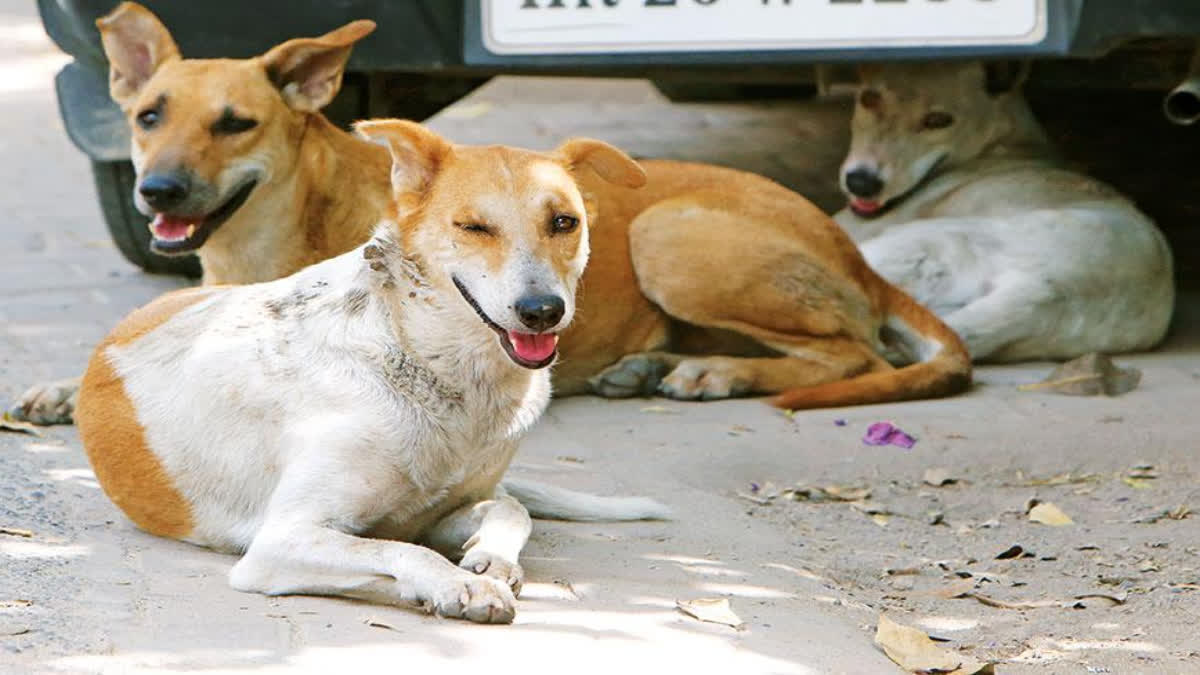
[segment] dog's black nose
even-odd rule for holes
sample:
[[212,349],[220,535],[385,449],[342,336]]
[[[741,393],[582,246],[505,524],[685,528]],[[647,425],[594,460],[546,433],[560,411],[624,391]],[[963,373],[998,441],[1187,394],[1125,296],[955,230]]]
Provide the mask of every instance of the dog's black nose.
[[857,197],[870,198],[882,191],[884,184],[877,174],[866,168],[856,168],[845,175],[845,183],[849,192]]
[[166,211],[182,202],[187,196],[190,189],[190,181],[185,173],[153,173],[144,177],[138,187],[138,191],[152,208],[159,211]]
[[556,326],[561,319],[565,311],[565,303],[561,297],[550,295],[535,295],[521,298],[514,303],[514,309],[522,324],[532,330],[540,332]]

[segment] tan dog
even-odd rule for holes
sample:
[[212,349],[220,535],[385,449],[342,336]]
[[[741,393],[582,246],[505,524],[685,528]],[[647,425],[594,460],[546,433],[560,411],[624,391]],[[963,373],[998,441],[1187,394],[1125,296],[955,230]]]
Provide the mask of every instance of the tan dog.
[[[240,284],[277,279],[362,244],[386,210],[390,199],[387,151],[338,129],[318,112],[337,95],[353,44],[375,30],[373,21],[356,21],[320,37],[293,39],[251,59],[183,59],[169,32],[151,12],[137,3],[125,2],[97,22],[110,67],[110,94],[126,114],[132,133],[132,158],[138,176],[133,198],[138,209],[151,218],[152,248],[162,255],[196,254],[202,263],[204,284]],[[41,424],[71,423],[80,378],[38,384],[23,394],[10,411],[11,416]]]
[[[554,371],[555,390],[560,396],[590,392],[611,397],[660,394],[679,399],[712,399],[801,389],[775,401],[791,407],[846,405],[950,395],[967,387],[971,370],[957,337],[929,313],[873,273],[838,226],[802,197],[760,176],[716,167],[668,161],[645,161],[648,186],[636,192],[584,172],[578,177],[594,226],[591,236],[593,261],[581,283],[579,317],[562,337],[562,358]],[[154,110],[184,71],[216,82],[252,80],[257,88],[225,85],[216,89],[234,96],[251,89],[277,101],[275,114],[306,121],[278,125],[322,130],[301,139],[313,145],[291,159],[300,163],[294,174],[281,168],[267,172],[244,205],[199,246],[207,283],[245,283],[294,271],[316,259],[338,254],[355,243],[332,232],[364,232],[365,224],[386,213],[386,151],[336,130],[309,108],[332,96],[351,38],[364,33],[358,22],[316,40],[293,40],[249,61],[180,61],[168,32],[148,11],[127,2],[101,24],[114,75],[114,95],[126,100],[135,129],[144,110]],[[273,157],[281,140],[255,128],[224,139],[210,129],[232,107],[234,116],[265,120],[273,115],[232,99],[206,103],[186,138],[190,146],[212,141],[204,157],[223,158],[221,175],[240,176],[250,157]],[[311,63],[296,73],[318,73],[317,85],[303,78],[293,88],[322,93],[298,110],[285,105],[294,84],[271,82],[273,56],[282,53],[289,64]],[[152,145],[167,157],[176,137],[169,114],[133,136],[144,183]],[[896,371],[881,358],[887,338],[923,364]],[[36,419],[38,410],[69,410],[60,396],[47,396],[43,406],[34,392],[17,407]],[[256,220],[240,218],[261,191],[269,191],[279,213],[252,212]],[[123,84],[133,65],[140,67],[139,88],[131,92]],[[124,63],[128,54],[150,54],[149,65]],[[307,210],[314,194],[328,212]],[[237,178],[225,178],[231,190],[241,184]],[[240,145],[215,145],[239,138]],[[259,258],[237,254],[253,250]]]
[[[517,557],[530,532],[530,514],[498,485],[522,437],[547,405],[558,334],[575,314],[574,294],[588,257],[588,215],[572,175],[586,164],[599,176],[632,187],[645,180],[640,167],[618,150],[597,141],[571,140],[549,155],[507,148],[454,146],[412,122],[378,121],[359,128],[389,145],[397,163],[392,175],[400,206],[366,245],[271,283],[178,290],[133,313],[97,348],[83,380],[77,419],[84,445],[103,489],[139,526],[153,533],[225,551],[245,553],[229,574],[235,589],[272,594],[342,595],[397,604],[419,604],[440,615],[486,622],[510,622],[523,576]],[[624,519],[655,516],[662,508],[630,508]],[[460,562],[458,568],[432,550],[404,542],[423,542]]]

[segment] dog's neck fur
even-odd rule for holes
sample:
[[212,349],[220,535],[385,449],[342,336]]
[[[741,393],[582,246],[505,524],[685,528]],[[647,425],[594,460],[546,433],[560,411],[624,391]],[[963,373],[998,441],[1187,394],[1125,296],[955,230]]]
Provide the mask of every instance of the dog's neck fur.
[[205,284],[246,284],[284,277],[326,257],[352,250],[368,239],[375,224],[386,212],[391,199],[390,160],[386,149],[342,131],[318,113],[306,114],[296,136],[292,159],[278,159],[279,169],[260,183],[250,201],[212,236],[198,252],[203,268]]
[[450,283],[437,281],[428,273],[419,257],[404,250],[388,229],[389,223],[380,227],[370,242],[362,247],[363,282],[395,341],[396,349],[388,351],[384,369],[398,370],[403,379],[412,380],[416,371],[428,371],[419,378],[435,390],[440,398],[469,406],[476,417],[489,427],[487,436],[511,438],[525,431],[544,410],[550,395],[549,369],[529,370],[514,364],[499,345],[495,333],[483,323]]

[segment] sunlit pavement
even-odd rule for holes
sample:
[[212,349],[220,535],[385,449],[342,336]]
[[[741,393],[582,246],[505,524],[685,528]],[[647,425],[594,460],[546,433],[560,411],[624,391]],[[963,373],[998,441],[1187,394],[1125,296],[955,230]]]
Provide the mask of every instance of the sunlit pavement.
[[[538,522],[523,561],[528,581],[512,627],[479,627],[404,610],[322,598],[271,598],[235,593],[224,582],[233,558],[139,533],[100,493],[72,428],[52,428],[42,437],[0,433],[0,527],[29,530],[33,537],[0,533],[0,671],[146,672],[179,669],[335,672],[416,669],[507,672],[879,673],[895,669],[870,641],[880,611],[971,648],[975,656],[1022,656],[1003,672],[1058,672],[1087,665],[1120,671],[1184,672],[1192,628],[1185,605],[1197,596],[1167,585],[1197,581],[1198,518],[1133,527],[1127,514],[1200,501],[1195,485],[1200,377],[1196,322],[1185,320],[1165,352],[1123,359],[1145,371],[1142,388],[1120,399],[1075,399],[1017,392],[1015,385],[1041,379],[1046,365],[983,369],[974,393],[956,400],[799,414],[791,419],[754,401],[688,405],[665,401],[610,402],[585,398],[556,402],[518,457],[515,473],[582,490],[654,496],[675,508],[674,522],[615,525]],[[34,381],[78,374],[94,342],[125,312],[183,281],[143,274],[120,259],[102,223],[85,158],[70,145],[56,113],[51,77],[64,60],[44,39],[31,7],[0,10],[0,202],[7,245],[0,248],[0,404]],[[567,134],[594,135],[637,153],[716,161],[762,172],[828,198],[844,138],[843,105],[672,105],[645,84],[509,80],[492,85],[439,115],[432,124],[456,140],[551,147]],[[1116,570],[1154,556],[1160,570],[1137,573],[1142,590],[1111,611],[1050,609],[1007,613],[966,600],[930,600],[879,581],[885,569],[918,569],[918,590],[948,583],[934,561],[951,558],[966,567],[1002,570],[1044,595],[1097,583],[1070,577],[1070,567],[1096,563],[1081,551],[1103,550]],[[844,505],[759,504],[738,495],[767,480],[780,485],[866,483],[899,512],[886,526]],[[1002,488],[1017,477],[1096,474],[1112,478],[1139,461],[1155,465],[1160,478],[1147,490],[1108,480],[1090,493],[1068,486]],[[675,610],[675,601],[728,596],[745,629],[699,622]],[[1016,517],[1029,497],[1054,498],[1078,523],[1059,536]],[[862,445],[862,431],[875,420],[893,420],[919,438],[914,450]],[[997,563],[990,557],[1017,542],[1054,561]],[[949,467],[960,483],[936,494],[920,478],[929,466]],[[926,525],[923,511],[940,508],[956,530]]]

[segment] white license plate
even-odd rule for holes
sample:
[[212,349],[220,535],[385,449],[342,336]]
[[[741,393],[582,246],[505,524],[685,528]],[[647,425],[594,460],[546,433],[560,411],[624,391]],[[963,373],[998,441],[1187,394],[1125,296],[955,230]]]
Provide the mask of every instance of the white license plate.
[[1002,45],[1034,45],[1046,38],[1046,0],[481,0],[483,43],[494,54],[585,54],[590,53],[791,50]]

